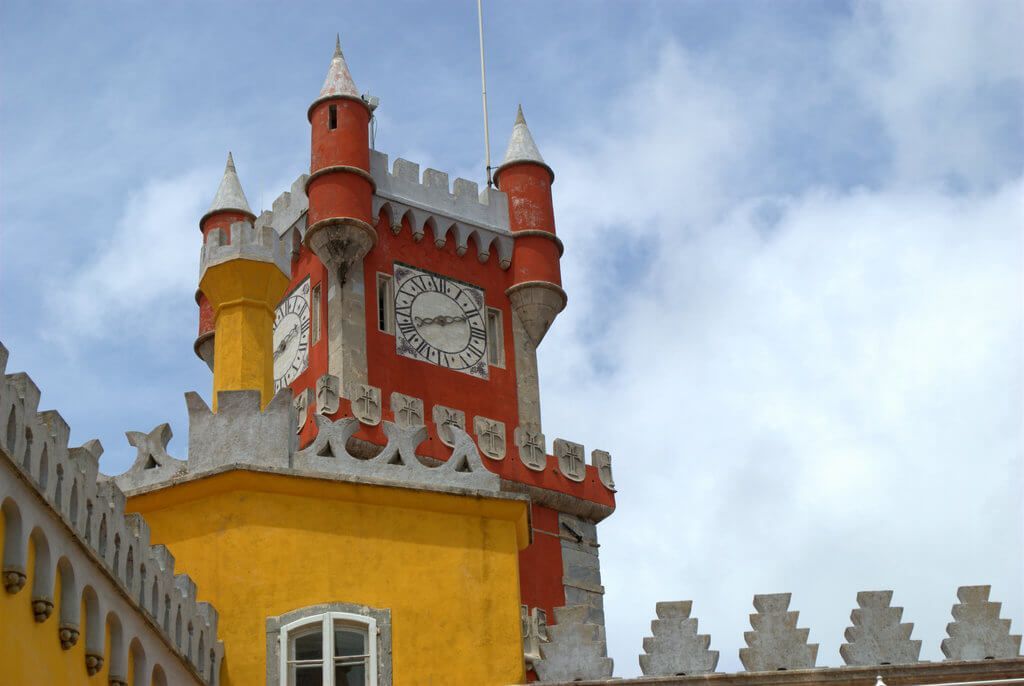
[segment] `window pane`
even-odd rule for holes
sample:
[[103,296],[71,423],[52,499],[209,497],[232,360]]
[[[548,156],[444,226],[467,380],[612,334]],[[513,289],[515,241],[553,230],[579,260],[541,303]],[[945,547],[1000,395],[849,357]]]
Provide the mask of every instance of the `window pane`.
[[335,665],[335,686],[365,686],[366,682],[366,673],[365,664],[357,665]]
[[334,654],[336,658],[357,655],[366,655],[366,636],[364,632],[341,627],[336,625],[334,636]]
[[323,646],[322,632],[318,630],[311,632],[302,634],[295,637],[292,642],[291,660],[318,660],[322,658]]
[[322,665],[316,665],[314,666],[301,666],[292,668],[292,683],[296,686],[322,686],[323,682],[323,669]]

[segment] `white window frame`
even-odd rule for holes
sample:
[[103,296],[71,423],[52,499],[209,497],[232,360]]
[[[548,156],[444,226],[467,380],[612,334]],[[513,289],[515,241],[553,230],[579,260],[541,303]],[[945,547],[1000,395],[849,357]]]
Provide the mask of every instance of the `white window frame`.
[[[395,335],[394,288],[394,275],[382,272],[376,272],[376,298],[374,302],[374,307],[377,314],[378,330],[383,333],[390,335]],[[382,300],[384,305],[383,320],[380,312]]]
[[[503,320],[503,313],[501,309],[492,307],[485,307],[485,322],[487,337],[487,351],[488,363],[492,366],[501,368],[505,368],[506,364],[505,355]],[[496,322],[495,332],[497,340],[491,340],[491,332],[490,321],[493,314]],[[491,353],[492,349],[495,354],[495,361],[490,361]]]
[[377,621],[373,617],[345,612],[332,611],[298,619],[283,626],[280,631],[280,684],[283,686],[290,683],[288,679],[289,673],[288,666],[289,645],[290,636],[294,630],[320,622],[323,644],[322,654],[323,666],[323,686],[334,686],[335,661],[334,650],[334,623],[339,621],[365,628],[367,635],[367,680],[370,685],[377,686]]

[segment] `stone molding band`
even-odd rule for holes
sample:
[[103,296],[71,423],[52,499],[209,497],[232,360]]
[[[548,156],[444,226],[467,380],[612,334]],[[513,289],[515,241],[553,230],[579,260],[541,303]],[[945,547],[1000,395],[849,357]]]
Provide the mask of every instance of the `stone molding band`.
[[201,232],[203,231],[202,224],[210,217],[216,214],[223,213],[238,213],[249,217],[249,221],[255,221],[256,217],[249,209],[237,208],[217,208],[206,213],[201,217],[198,224]]
[[313,181],[322,176],[333,173],[350,173],[360,177],[367,181],[371,185],[372,192],[376,192],[376,182],[368,171],[361,168],[349,165],[332,165],[314,171],[309,175],[304,184],[304,190],[308,196],[308,190]]
[[567,303],[567,295],[563,289],[558,285],[547,281],[526,281],[514,285],[505,290],[506,296],[510,296],[516,292],[531,287],[541,287],[552,291],[559,295],[562,301],[562,305],[560,311],[564,308]]
[[193,348],[196,355],[203,359],[199,352],[202,345],[208,340],[213,339],[215,331],[211,330],[198,335],[194,342]]
[[[229,308],[247,306],[255,307],[265,310],[271,314],[272,316],[276,314],[275,309],[263,301],[256,299],[242,297],[226,301],[214,309],[217,316],[221,311]],[[211,337],[214,332],[210,332]]]
[[360,97],[340,94],[332,94],[325,96],[319,97],[311,103],[307,111],[307,120],[311,122],[312,112],[318,105],[331,100],[349,100],[360,103],[372,117],[372,111],[367,102]]
[[550,183],[554,183],[555,175],[553,169],[545,163],[536,160],[522,159],[514,159],[505,162],[492,172],[492,178],[500,191],[499,174],[506,169],[519,164],[532,164],[543,168],[550,174]]
[[342,217],[340,218],[328,218],[318,221],[307,229],[303,239],[306,246],[309,247],[311,238],[321,231],[333,226],[349,226],[358,229],[367,235],[370,239],[371,247],[376,245],[378,238],[376,230],[368,223],[362,220],[350,217]]
[[554,242],[558,250],[559,257],[563,256],[564,252],[564,244],[558,236],[549,231],[537,229],[525,229],[511,232],[514,238],[529,237],[538,237],[545,238]]

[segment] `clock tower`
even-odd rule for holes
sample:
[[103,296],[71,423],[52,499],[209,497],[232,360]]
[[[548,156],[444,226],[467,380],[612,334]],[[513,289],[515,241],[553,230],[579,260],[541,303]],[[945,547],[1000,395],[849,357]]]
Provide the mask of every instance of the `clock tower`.
[[[595,449],[588,458],[582,443],[556,438],[542,422],[536,349],[568,300],[559,278],[563,244],[556,234],[552,195],[554,172],[545,162],[519,108],[504,160],[493,175],[497,187],[479,190],[477,184],[401,159],[389,162],[388,156],[370,147],[369,129],[378,101],[358,91],[338,41],[324,83],[307,112],[311,130],[311,169],[254,222],[257,232],[269,227],[291,246],[290,281],[276,309],[272,345],[274,390],[290,387],[298,415],[298,446],[311,446],[323,421],[354,417],[359,427],[347,444],[352,454],[372,458],[388,443],[385,423],[425,430],[415,453],[428,466],[448,460],[460,428],[474,440],[486,469],[500,477],[502,490],[530,496],[531,543],[519,553],[521,601],[528,619],[554,622],[554,607],[585,606],[590,622],[604,625],[596,524],[615,510],[614,486],[609,453]],[[224,231],[234,222],[252,219],[231,160],[214,209],[202,221],[205,235],[223,215]],[[197,355],[213,347],[209,313],[201,319]],[[200,291],[196,301],[209,309],[209,299]]]

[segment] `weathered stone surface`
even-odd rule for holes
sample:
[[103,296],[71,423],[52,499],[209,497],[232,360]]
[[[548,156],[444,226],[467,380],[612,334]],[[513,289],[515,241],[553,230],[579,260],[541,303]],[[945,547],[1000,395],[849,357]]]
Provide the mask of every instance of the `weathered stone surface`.
[[218,397],[218,412],[213,414],[202,398],[194,392],[185,393],[190,418],[188,470],[193,473],[235,463],[279,467],[287,467],[296,442],[295,429],[296,423],[290,387],[280,390],[266,407],[260,410],[260,391],[221,391]]
[[466,427],[465,416],[464,411],[440,405],[435,405],[432,409],[432,416],[438,436],[443,444],[449,447],[455,447],[455,434],[452,430],[453,427],[458,429],[464,432]]
[[851,612],[852,626],[846,629],[845,636],[848,642],[840,646],[840,653],[847,665],[909,664],[919,661],[921,640],[910,640],[914,623],[900,623],[903,607],[890,607],[893,591],[865,591],[857,594],[858,608]]
[[554,453],[558,460],[559,471],[568,479],[579,482],[583,481],[586,467],[584,445],[558,438],[554,442]]
[[594,467],[602,484],[611,491],[616,491],[615,483],[612,475],[611,456],[609,452],[601,450],[593,450],[591,454],[591,463]]
[[539,431],[533,431],[523,427],[517,427],[514,432],[514,439],[519,451],[520,460],[530,469],[536,471],[543,471],[546,466],[546,443],[544,434]]
[[541,643],[549,640],[547,632],[546,614],[544,610],[535,607],[531,609],[526,605],[521,605],[521,619],[524,650],[524,659],[530,669],[541,659],[540,648]]
[[559,516],[559,531],[563,569],[563,589],[567,605],[579,606],[587,608],[586,622],[604,626],[605,621],[603,607],[604,588],[602,584],[600,572],[599,548],[596,525],[580,517],[561,512]]
[[360,422],[367,425],[374,426],[380,423],[382,410],[380,389],[366,384],[354,384],[349,392],[351,403],[352,413]]
[[425,425],[423,401],[418,398],[395,392],[392,392],[390,398],[390,405],[396,424],[403,428],[412,428]]
[[484,417],[476,416],[473,423],[474,430],[480,450],[486,456],[495,460],[503,460],[506,453],[506,436],[504,423]]
[[317,413],[321,415],[328,415],[336,413],[338,411],[340,400],[340,381],[339,377],[330,374],[326,374],[317,379],[316,390],[316,405]]
[[426,427],[403,428],[386,420],[382,425],[388,441],[380,453],[369,459],[357,459],[348,451],[347,442],[359,430],[359,421],[353,418],[343,418],[333,422],[319,415],[316,419],[319,431],[314,443],[293,455],[293,469],[315,473],[344,474],[369,477],[379,481],[414,487],[431,486],[459,487],[481,491],[496,492],[500,490],[500,478],[485,468],[471,437],[455,425],[450,428],[454,441],[452,455],[438,466],[427,466],[415,455],[415,448],[427,438]]
[[963,586],[958,589],[957,596],[960,602],[952,607],[952,614],[955,621],[947,625],[948,637],[941,642],[942,653],[950,660],[980,660],[1019,657],[1021,645],[1021,635],[1010,635],[1011,620],[999,618],[1001,603],[988,601],[991,585]]
[[137,454],[132,466],[124,473],[113,478],[120,489],[126,491],[170,479],[176,475],[185,472],[188,462],[171,457],[166,450],[168,444],[173,435],[169,424],[162,423],[148,433],[129,431],[125,434],[130,445],[136,448]]
[[753,631],[745,632],[744,637],[748,647],[740,649],[739,655],[746,671],[768,671],[811,668],[815,666],[818,644],[808,644],[809,629],[797,629],[798,611],[788,611],[791,593],[754,595],[753,603],[758,613],[749,615]]
[[709,650],[710,636],[697,634],[698,620],[690,617],[693,601],[657,602],[656,609],[657,619],[651,622],[652,636],[643,638],[643,647],[646,654],[638,656],[643,675],[650,676],[703,674],[714,672],[719,658],[719,652]]
[[602,626],[587,622],[588,611],[586,607],[567,607],[554,608],[555,624],[547,627],[549,641],[540,645],[541,660],[535,664],[535,670],[541,682],[566,681],[608,678],[612,676],[613,662],[607,655],[605,634]]
[[300,433],[305,426],[308,419],[309,412],[308,411],[313,390],[309,388],[303,390],[293,398],[293,404],[295,408],[297,419],[297,424],[296,433]]

